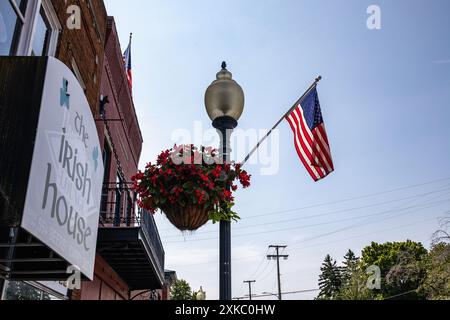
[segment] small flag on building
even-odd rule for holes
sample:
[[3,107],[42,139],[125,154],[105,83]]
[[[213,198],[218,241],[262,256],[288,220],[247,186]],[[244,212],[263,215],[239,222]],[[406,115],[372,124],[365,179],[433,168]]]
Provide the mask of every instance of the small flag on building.
[[124,67],[126,74],[128,83],[130,90],[131,93],[132,91],[133,80],[132,75],[132,69],[131,50],[132,34],[130,34],[130,39],[129,44],[126,50],[123,55]]
[[303,164],[315,182],[324,178],[334,171],[334,167],[331,154],[330,147],[322,115],[320,104],[316,87],[314,87],[286,117],[294,133],[294,143],[298,154]]

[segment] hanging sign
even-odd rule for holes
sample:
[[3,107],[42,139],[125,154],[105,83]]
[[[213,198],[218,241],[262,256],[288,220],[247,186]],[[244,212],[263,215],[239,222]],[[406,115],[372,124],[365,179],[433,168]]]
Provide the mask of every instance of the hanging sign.
[[59,60],[49,57],[47,67],[41,103],[39,119],[23,217],[21,226],[92,280],[93,278],[103,174],[104,170],[97,131],[91,110],[82,88],[73,73]]

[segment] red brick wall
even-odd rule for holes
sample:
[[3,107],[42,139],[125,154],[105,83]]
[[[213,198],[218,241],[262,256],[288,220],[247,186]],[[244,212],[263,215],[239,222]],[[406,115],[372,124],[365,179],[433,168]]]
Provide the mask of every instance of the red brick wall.
[[[113,119],[123,119],[123,122],[110,122],[111,136],[109,138],[113,140],[127,180],[136,173],[142,148],[142,138],[131,95],[123,68],[122,54],[113,17],[108,19],[103,0],[51,0],[60,21],[62,28],[56,53],[56,57],[72,69],[72,59],[74,59],[86,88],[85,93],[95,118],[99,118],[99,103],[100,95],[109,96],[110,103],[107,107],[106,118]],[[77,300],[129,300],[129,289],[127,285],[120,277],[98,254],[95,263],[95,274],[94,281],[83,281],[81,289],[73,292],[72,299]],[[77,5],[81,10],[82,24],[79,30],[70,30],[65,26],[69,15],[66,8],[71,5]],[[105,125],[101,122],[96,122],[100,142],[103,146],[105,139]],[[115,182],[117,169],[114,157],[111,162],[110,181]]]
[[[83,80],[86,86],[86,95],[94,115],[98,113],[99,103],[99,91],[101,79],[104,55],[104,48],[106,33],[106,23],[107,15],[103,0],[51,0],[59,19],[62,29],[57,50],[56,57],[68,66],[72,71],[72,58],[74,59],[80,71]],[[81,10],[81,29],[77,29],[71,30],[66,27],[69,16],[66,9],[71,5],[77,5]]]
[[[123,121],[113,121],[109,122],[111,137],[113,141],[126,179],[129,183],[131,177],[136,173],[142,148],[142,137],[133,102],[123,66],[122,50],[119,42],[114,20],[111,16],[108,20],[103,71],[100,92],[102,96],[108,96],[110,102],[106,108],[106,119],[123,119]],[[115,161],[113,161],[110,174],[110,182],[114,182],[116,178],[117,167]],[[103,125],[99,125],[100,139],[103,144],[105,134],[105,129]]]

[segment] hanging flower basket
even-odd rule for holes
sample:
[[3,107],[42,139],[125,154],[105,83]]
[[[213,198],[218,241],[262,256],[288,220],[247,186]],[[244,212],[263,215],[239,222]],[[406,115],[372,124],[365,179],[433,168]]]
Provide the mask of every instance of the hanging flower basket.
[[210,220],[214,222],[238,220],[239,216],[232,210],[234,203],[234,198],[233,194],[238,188],[235,182],[239,181],[244,188],[250,187],[250,176],[243,170],[239,164],[222,164],[216,150],[212,148],[197,148],[192,145],[181,145],[162,152],[158,157],[156,164],[147,164],[145,171],[140,171],[132,178],[134,190],[139,194],[138,205],[154,214],[159,209],[164,212],[170,222],[181,231],[195,231],[205,224]]
[[162,209],[169,221],[181,231],[191,231],[196,230],[206,224],[209,220],[209,213],[210,209],[204,206],[190,205],[184,207],[177,205],[164,205]]

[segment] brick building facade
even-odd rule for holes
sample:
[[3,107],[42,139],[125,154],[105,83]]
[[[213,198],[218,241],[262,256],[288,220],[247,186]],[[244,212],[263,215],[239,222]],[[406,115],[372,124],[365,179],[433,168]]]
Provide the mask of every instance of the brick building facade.
[[[66,64],[77,76],[85,88],[86,96],[92,109],[94,114],[98,114],[98,106],[99,92],[102,74],[102,69],[104,57],[106,32],[107,14],[103,1],[95,0],[85,0],[87,1],[74,0],[70,1],[52,0],[53,7],[60,21],[62,28],[55,57]],[[71,5],[77,5],[81,10],[81,28],[77,29],[71,30],[66,27],[67,21],[71,16],[67,13],[67,8]]]
[[[130,178],[137,170],[143,141],[131,93],[123,67],[123,60],[114,19],[107,16],[107,11],[102,0],[30,0],[26,1],[2,0],[0,7],[0,19],[6,21],[7,31],[6,40],[0,43],[0,55],[16,55],[53,56],[60,60],[74,73],[84,91],[96,123],[105,168],[104,183],[100,213],[99,231],[93,281],[82,281],[81,290],[70,291],[66,297],[70,299],[95,300],[126,300],[133,297],[142,298],[155,298],[154,294],[139,295],[139,293],[162,289],[164,285],[164,252],[155,222],[152,216],[137,209],[135,196],[128,184]],[[77,11],[69,10],[73,4],[80,14],[80,28],[71,29],[67,27],[77,16]],[[13,277],[11,283],[22,283],[20,277]],[[100,106],[103,98],[103,102],[104,111]],[[62,278],[54,281],[66,281]],[[19,233],[26,234],[23,229]],[[35,284],[27,282],[27,286]]]

